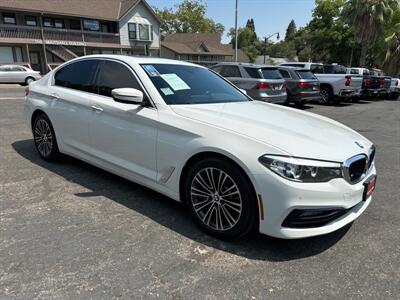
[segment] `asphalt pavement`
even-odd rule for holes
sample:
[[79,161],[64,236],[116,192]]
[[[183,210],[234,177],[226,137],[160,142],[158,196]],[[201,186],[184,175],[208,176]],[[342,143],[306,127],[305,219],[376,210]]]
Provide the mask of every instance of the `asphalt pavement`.
[[301,240],[279,240],[256,234],[235,242],[223,242],[200,232],[181,205],[155,192],[72,158],[65,158],[57,163],[49,163],[40,159],[34,148],[31,134],[25,123],[23,112],[23,88],[11,86],[0,87],[0,299],[236,299],[400,299],[400,108],[400,101],[363,101],[332,106],[307,105],[305,109],[337,120],[360,132],[374,142],[377,147],[376,165],[378,172],[378,186],[371,204],[364,214],[351,225],[329,235]]

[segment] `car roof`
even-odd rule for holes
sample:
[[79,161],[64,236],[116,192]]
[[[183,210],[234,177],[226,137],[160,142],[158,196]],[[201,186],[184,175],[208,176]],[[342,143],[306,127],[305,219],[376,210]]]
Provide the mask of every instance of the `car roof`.
[[72,62],[91,58],[104,59],[113,59],[122,61],[131,64],[168,64],[183,65],[199,67],[204,68],[203,66],[183,61],[155,57],[143,56],[134,56],[122,55],[100,54],[94,55],[88,55],[76,58],[67,62]]
[[309,69],[305,69],[301,67],[289,66],[278,66],[278,69],[281,69],[293,71],[310,71]]
[[256,69],[263,68],[276,68],[278,67],[274,65],[264,64],[257,64],[251,63],[233,62],[222,62],[217,64],[216,65],[216,66],[231,65],[236,66],[240,66],[254,68],[258,68]]
[[293,64],[300,65],[305,65],[310,64],[319,65],[323,65],[322,63],[306,62],[285,62],[280,65],[283,65],[288,64],[295,65]]

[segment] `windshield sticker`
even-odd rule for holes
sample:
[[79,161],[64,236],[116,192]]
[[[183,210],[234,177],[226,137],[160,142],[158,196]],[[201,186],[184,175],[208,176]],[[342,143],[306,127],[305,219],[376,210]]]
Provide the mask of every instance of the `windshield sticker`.
[[144,70],[152,77],[159,76],[160,74],[157,70],[153,65],[143,65]]
[[167,95],[172,95],[175,93],[169,88],[163,88],[159,89],[165,94],[163,95],[169,96]]
[[190,90],[191,88],[177,75],[173,73],[171,74],[164,74],[160,75],[171,87],[174,91],[185,90]]

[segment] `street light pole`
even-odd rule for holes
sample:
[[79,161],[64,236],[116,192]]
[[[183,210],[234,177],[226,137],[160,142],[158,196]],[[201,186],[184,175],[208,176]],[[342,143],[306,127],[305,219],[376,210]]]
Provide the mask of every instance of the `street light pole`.
[[235,62],[239,61],[238,60],[238,0],[236,0],[235,17]]
[[277,32],[273,34],[272,34],[267,37],[265,37],[264,42],[264,64],[266,64],[266,55],[267,43],[269,39],[270,38],[275,35],[277,35],[277,39],[279,40],[280,38],[280,34],[281,33]]

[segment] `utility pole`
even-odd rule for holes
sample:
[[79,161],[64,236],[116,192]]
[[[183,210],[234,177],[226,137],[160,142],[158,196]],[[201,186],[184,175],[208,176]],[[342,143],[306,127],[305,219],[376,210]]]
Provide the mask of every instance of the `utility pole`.
[[235,62],[239,61],[238,60],[238,0],[236,0],[235,17]]

